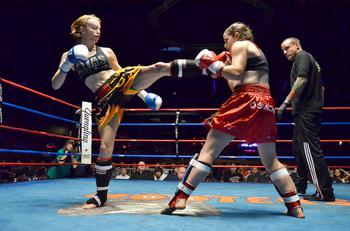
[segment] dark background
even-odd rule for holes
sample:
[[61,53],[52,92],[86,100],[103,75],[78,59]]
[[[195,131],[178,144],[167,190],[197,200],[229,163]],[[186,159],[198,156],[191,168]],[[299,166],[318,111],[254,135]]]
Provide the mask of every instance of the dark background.
[[[268,58],[270,70],[270,82],[272,94],[278,106],[289,92],[289,73],[291,65],[282,54],[280,47],[282,40],[290,36],[298,37],[301,41],[304,49],[314,55],[322,68],[326,91],[325,106],[350,106],[348,70],[350,66],[349,48],[350,30],[350,1],[301,0],[287,1],[267,0],[263,1],[243,0],[173,0],[60,0],[0,0],[0,76],[17,83],[78,105],[83,100],[92,100],[92,95],[74,74],[70,73],[63,87],[58,91],[52,90],[50,80],[57,68],[62,53],[74,45],[74,40],[69,36],[71,23],[82,14],[95,14],[102,19],[102,34],[99,45],[113,48],[121,65],[147,65],[159,61],[170,61],[176,58],[193,58],[203,47],[219,52],[223,50],[222,32],[233,22],[241,21],[250,25],[256,37],[256,42],[262,49]],[[155,83],[150,90],[162,96],[164,108],[208,107],[218,107],[231,94],[223,81],[207,78],[193,77],[183,80],[164,78]],[[4,101],[28,107],[70,119],[74,119],[74,110],[53,102],[3,84]],[[3,108],[4,114],[4,124],[32,129],[55,130],[51,127],[45,128],[56,121],[42,119],[14,109]],[[28,138],[19,139],[10,132],[2,135],[2,145],[12,147],[14,143],[25,142]],[[327,130],[323,137],[337,135],[348,136],[348,125],[331,133]],[[332,121],[347,119],[346,112],[324,116]],[[133,98],[130,107],[145,107],[141,100]],[[291,131],[282,130],[279,135],[291,138]],[[165,51],[170,47],[180,47],[180,52]],[[132,135],[122,129],[119,134],[129,137]],[[205,113],[192,122],[198,122],[207,115]],[[142,121],[126,115],[125,121],[131,120]],[[186,135],[194,137],[190,132]]]

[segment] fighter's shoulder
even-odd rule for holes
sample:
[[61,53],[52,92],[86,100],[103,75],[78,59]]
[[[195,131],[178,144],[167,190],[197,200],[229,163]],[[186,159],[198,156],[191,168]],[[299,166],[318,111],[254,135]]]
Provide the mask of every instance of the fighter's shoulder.
[[245,40],[241,41],[236,41],[233,45],[234,48],[247,48],[251,43],[249,41]]
[[100,48],[105,55],[110,58],[113,57],[115,57],[116,56],[114,52],[111,48],[107,47],[100,47]]
[[108,47],[98,47],[105,53],[114,53],[112,49]]
[[240,53],[248,50],[249,43],[248,45],[247,41],[237,41],[234,43],[233,44],[231,48],[231,53],[234,54]]

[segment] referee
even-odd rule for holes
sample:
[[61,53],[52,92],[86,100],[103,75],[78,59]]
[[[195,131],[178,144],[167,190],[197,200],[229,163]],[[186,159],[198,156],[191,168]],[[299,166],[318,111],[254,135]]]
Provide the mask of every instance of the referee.
[[292,113],[295,125],[293,133],[293,140],[292,151],[296,157],[298,178],[296,185],[299,194],[306,194],[308,175],[316,189],[316,193],[311,195],[304,195],[304,199],[315,201],[335,201],[332,185],[332,181],[329,173],[327,163],[323,155],[320,140],[321,116],[324,99],[324,89],[322,80],[320,67],[314,58],[311,54],[303,50],[299,39],[294,37],[290,37],[282,41],[281,48],[285,56],[289,61],[293,61],[293,65],[290,74],[290,80],[291,90],[287,97],[279,108],[277,114],[280,121],[285,110],[291,103],[292,109]]

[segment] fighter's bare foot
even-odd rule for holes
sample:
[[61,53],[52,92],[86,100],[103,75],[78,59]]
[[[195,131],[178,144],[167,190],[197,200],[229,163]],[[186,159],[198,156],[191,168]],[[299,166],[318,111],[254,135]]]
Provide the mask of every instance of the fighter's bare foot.
[[167,207],[162,210],[161,213],[161,214],[165,214],[169,215],[173,213],[176,210],[182,210],[186,208],[186,199],[178,198],[175,203],[176,204],[167,205]]
[[159,213],[166,215],[169,215],[173,213],[176,209],[174,208],[172,208],[169,206],[165,208]]
[[287,215],[295,217],[300,219],[304,219],[305,217],[305,216],[301,207],[296,207],[291,210],[287,212]]
[[96,208],[98,207],[94,204],[86,204],[81,207],[84,209],[91,209]]

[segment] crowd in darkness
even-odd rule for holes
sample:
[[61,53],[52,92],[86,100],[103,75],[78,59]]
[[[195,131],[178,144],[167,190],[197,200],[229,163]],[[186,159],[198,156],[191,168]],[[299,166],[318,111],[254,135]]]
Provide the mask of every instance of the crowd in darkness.
[[[48,155],[35,155],[3,154],[2,163],[16,161],[19,166],[0,166],[0,183],[8,183],[37,180],[44,180],[62,178],[94,177],[94,165],[80,165],[80,156],[75,154],[77,152],[77,145],[71,146],[69,139],[60,150],[50,150],[58,153],[56,156]],[[150,161],[145,164],[144,159],[140,157],[141,162],[132,162],[127,158],[122,158],[114,159],[115,164],[112,176],[113,179],[145,180],[153,180],[164,181],[172,180],[179,181],[184,173],[187,162],[187,159],[159,159]],[[266,171],[262,168],[248,167],[247,165],[253,166],[262,165],[258,161],[249,161],[249,159],[237,159],[234,163],[227,160],[219,160],[214,164],[225,165],[225,168],[214,168],[210,174],[205,180],[209,182],[247,182],[270,183],[269,177]],[[144,157],[144,153],[153,153],[157,154],[170,153],[174,153],[174,145],[156,144],[143,144],[141,148],[138,144],[118,143],[116,152],[122,154],[139,154]],[[256,147],[250,145],[246,146],[234,143],[224,149],[221,156],[258,156]],[[333,178],[334,183],[350,183],[350,173],[349,169],[331,168],[330,172]],[[192,153],[200,148],[202,143],[195,143],[180,144],[181,155]],[[285,145],[279,144],[278,151],[283,156],[290,152],[289,147]],[[42,163],[42,165],[22,166],[20,162],[33,162]],[[296,169],[290,168],[289,170],[292,177],[296,178]],[[49,166],[44,163],[69,164],[67,165]],[[287,167],[294,165],[294,160],[286,163]],[[331,162],[330,166],[338,165],[338,162]],[[201,139],[194,137],[192,139]],[[347,150],[349,147],[343,147]],[[333,149],[333,151],[341,149]]]
[[[94,165],[83,165],[77,164],[50,166],[45,166],[44,162],[42,166],[20,166],[21,161],[18,161],[19,166],[0,166],[0,183],[11,183],[27,181],[46,180],[52,180],[60,178],[70,178],[93,177],[95,172]],[[149,166],[143,161],[139,161],[138,163],[126,164],[122,162],[113,167],[112,179],[119,180],[143,180],[166,181],[180,181],[185,173],[185,165],[173,164],[153,164]],[[244,182],[267,183],[271,183],[269,176],[263,168],[251,167],[243,165],[238,165],[230,162],[226,164],[228,167],[214,168],[207,178],[204,180],[207,182]],[[350,172],[340,168],[330,169],[330,172],[334,183],[350,183]],[[290,174],[295,181],[297,175],[295,167],[289,169]],[[64,163],[56,158],[56,163]]]

